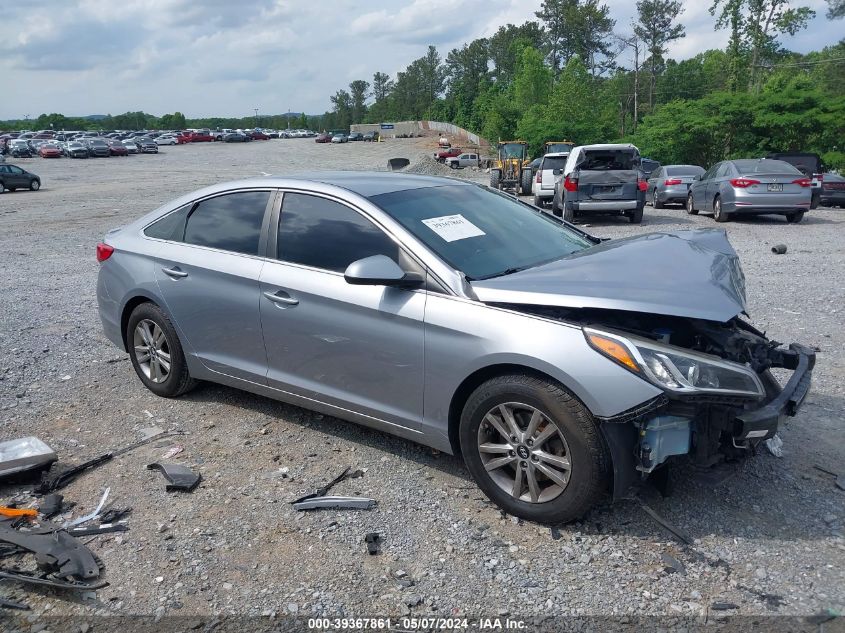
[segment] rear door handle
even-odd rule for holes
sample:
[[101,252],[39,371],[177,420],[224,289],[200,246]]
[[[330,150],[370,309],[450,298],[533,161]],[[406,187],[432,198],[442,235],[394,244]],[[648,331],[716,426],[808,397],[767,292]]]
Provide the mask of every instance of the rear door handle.
[[177,268],[162,268],[162,271],[167,275],[175,279],[179,279],[187,277],[188,273],[180,270]]
[[[266,298],[275,303],[279,305],[283,305],[294,306],[299,304],[299,300],[291,297],[282,291],[277,291],[277,293],[267,291],[263,293]],[[282,293],[284,294],[277,294]]]

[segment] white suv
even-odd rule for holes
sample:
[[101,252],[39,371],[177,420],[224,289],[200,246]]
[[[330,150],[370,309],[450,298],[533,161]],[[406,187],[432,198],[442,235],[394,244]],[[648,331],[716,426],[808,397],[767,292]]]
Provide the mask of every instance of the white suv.
[[541,161],[536,173],[532,186],[533,204],[538,207],[544,206],[547,202],[551,202],[554,196],[555,186],[555,180],[562,172],[570,152],[547,153]]

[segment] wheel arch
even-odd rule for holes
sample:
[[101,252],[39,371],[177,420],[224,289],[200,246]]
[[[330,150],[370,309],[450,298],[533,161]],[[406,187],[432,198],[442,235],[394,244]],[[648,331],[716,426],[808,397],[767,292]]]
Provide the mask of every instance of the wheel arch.
[[457,456],[461,455],[459,436],[460,419],[465,403],[473,392],[483,383],[493,378],[511,374],[518,374],[531,376],[558,384],[580,402],[588,412],[592,413],[585,403],[576,395],[572,389],[558,379],[543,371],[526,365],[515,363],[497,363],[480,368],[474,371],[463,380],[454,392],[450,401],[448,415],[448,438],[453,454]]
[[151,303],[162,309],[164,309],[159,302],[147,295],[140,294],[132,297],[126,301],[121,312],[120,325],[124,351],[129,351],[126,331],[129,319],[133,311],[140,305],[147,303]]

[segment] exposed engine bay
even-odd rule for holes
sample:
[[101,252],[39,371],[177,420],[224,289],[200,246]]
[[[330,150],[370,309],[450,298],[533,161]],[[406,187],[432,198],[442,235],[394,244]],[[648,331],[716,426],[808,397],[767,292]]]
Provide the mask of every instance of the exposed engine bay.
[[[792,415],[809,387],[809,371],[791,413],[789,406],[782,408],[780,402],[785,390],[772,375],[771,369],[797,370],[803,354],[804,369],[812,369],[813,351],[796,344],[785,347],[737,316],[724,323],[699,319],[600,309],[582,309],[526,305],[499,306],[577,325],[588,331],[593,328],[622,334],[719,358],[752,369],[765,393],[741,395],[710,393],[674,394],[670,392],[629,415],[600,421],[613,456],[615,471],[625,467],[619,464],[631,456],[630,467],[645,477],[673,457],[687,456],[696,467],[707,469],[746,457],[763,441],[773,436],[783,415]],[[615,487],[621,485],[623,477],[615,477]]]

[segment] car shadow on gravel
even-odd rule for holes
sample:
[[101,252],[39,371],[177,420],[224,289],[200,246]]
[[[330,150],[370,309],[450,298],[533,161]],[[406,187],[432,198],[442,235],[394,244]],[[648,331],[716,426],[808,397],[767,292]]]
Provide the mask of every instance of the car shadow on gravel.
[[[720,224],[713,221],[715,226],[727,227],[731,224],[752,225],[784,225],[788,224],[784,216],[772,215],[732,215],[727,223]],[[835,222],[826,218],[817,215],[813,215],[813,211],[808,211],[800,223],[794,225],[799,227],[803,225],[814,224],[820,225],[825,224],[835,224]],[[713,219],[712,213],[701,213],[700,217],[708,218]]]
[[[824,473],[814,470],[812,460],[819,457],[803,455],[806,440],[803,425],[798,433],[788,426],[785,430],[788,453],[783,459],[777,459],[758,446],[756,456],[731,466],[732,475],[719,484],[708,483],[694,467],[685,464],[673,465],[670,476],[670,494],[664,498],[648,480],[631,492],[628,499],[610,504],[609,496],[571,529],[595,533],[609,533],[653,540],[671,540],[671,535],[653,521],[640,507],[640,499],[693,539],[703,539],[715,535],[740,539],[768,538],[782,540],[819,540],[831,537],[831,526],[824,520],[830,513],[819,500],[827,499],[841,508],[842,495]],[[464,481],[469,487],[475,484],[459,457],[441,453],[419,444],[350,422],[226,386],[204,383],[181,399],[207,403],[222,403],[299,426],[308,431],[314,431],[406,459]],[[476,502],[496,510],[479,490]],[[845,407],[845,401],[840,400],[826,405]],[[827,459],[839,464],[837,455]]]
[[[695,222],[687,217],[685,212],[678,210],[682,212],[676,215],[651,212],[647,211],[644,215],[642,222],[639,226],[648,229],[653,227],[685,225],[695,224]],[[579,226],[612,226],[619,225],[623,226],[630,225],[630,221],[627,217],[610,215],[587,215],[576,218],[575,224]]]

